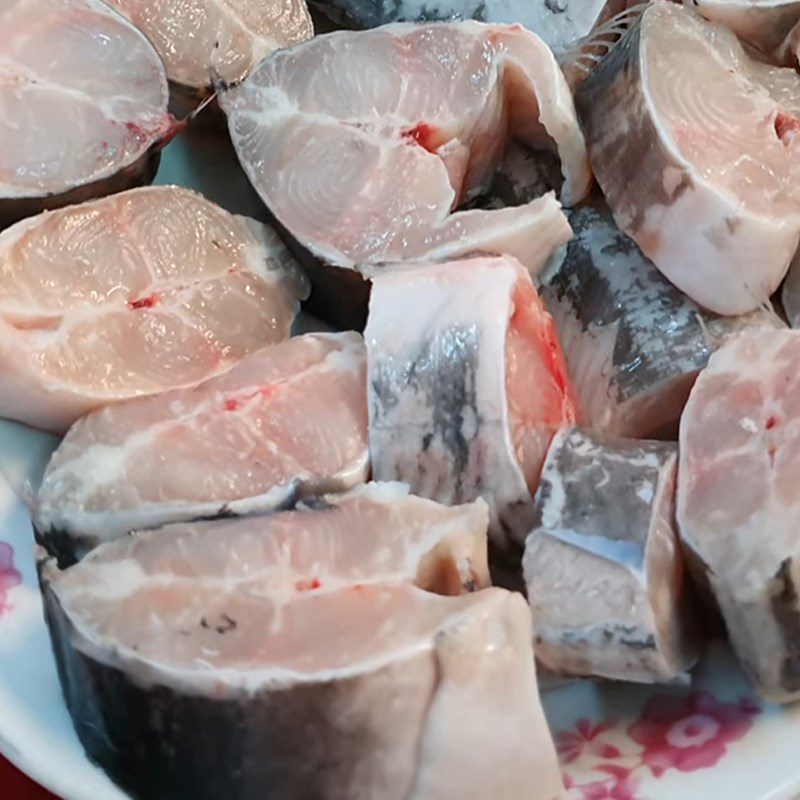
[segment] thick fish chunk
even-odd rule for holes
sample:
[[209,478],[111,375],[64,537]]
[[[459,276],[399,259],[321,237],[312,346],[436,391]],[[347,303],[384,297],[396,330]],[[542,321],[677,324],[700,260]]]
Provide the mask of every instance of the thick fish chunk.
[[115,192],[152,181],[157,168],[159,147],[177,131],[176,122],[167,114],[168,96],[167,80],[160,58],[143,34],[99,0],[4,0],[0,11],[0,228],[39,212]]
[[577,409],[553,322],[540,300],[525,269],[509,257],[470,259],[438,265],[422,264],[382,270],[374,278],[365,338],[368,356],[369,444],[374,478],[407,482],[415,493],[447,503],[467,502],[483,495],[491,507],[491,536],[498,546],[521,545],[530,527],[525,519],[551,437],[560,426],[576,421]]
[[39,542],[63,564],[70,563],[101,542],[115,538],[135,529],[155,527],[171,522],[275,509],[293,501],[297,495],[344,490],[366,480],[368,469],[364,342],[357,333],[310,334],[252,353],[231,370],[198,386],[107,407],[89,414],[72,427],[51,458],[35,500],[33,519]]
[[560,431],[553,440],[536,497],[536,524],[526,542],[523,566],[533,616],[534,646],[537,658],[548,670],[567,676],[596,676],[638,682],[688,682],[688,671],[697,660],[696,635],[675,523],[675,477],[677,457],[675,444],[603,436],[584,429],[574,428]]
[[631,236],[668,279],[699,304],[721,315],[748,313],[764,304],[783,278],[800,241],[800,139],[794,133],[800,125],[800,77],[792,71],[768,66],[749,57],[733,33],[674,3],[654,0],[643,12],[639,20],[576,91],[576,101],[597,179],[620,227]]
[[[533,148],[557,150],[563,175],[562,200],[569,205],[587,194],[591,180],[583,137],[577,124],[571,93],[553,55],[541,40],[518,26],[492,26],[463,22],[421,25],[397,24],[365,32],[335,32],[271,55],[245,81],[222,94],[220,101],[228,116],[231,135],[244,170],[281,227],[298,243],[329,268],[313,275],[319,310],[328,314],[344,301],[330,290],[330,303],[322,302],[327,283],[338,279],[346,296],[358,291],[360,266],[408,260],[457,258],[476,251],[513,254],[534,273],[556,247],[569,239],[569,227],[554,196],[547,195],[515,208],[457,210],[487,187],[501,159],[508,138]],[[361,304],[367,299],[362,285]]]
[[[553,800],[564,796],[555,753],[538,698],[528,611],[521,596],[495,588],[454,597],[432,594],[422,588],[457,593],[486,584],[486,507],[481,501],[454,509],[405,495],[395,486],[370,485],[346,496],[265,517],[172,526],[101,546],[81,563],[60,574],[48,563],[42,571],[47,613],[65,695],[79,735],[89,755],[136,797],[214,800],[267,797],[277,800],[387,800],[497,797]],[[429,576],[458,576],[441,585]]]
[[470,19],[488,23],[517,23],[536,34],[556,53],[562,52],[579,40],[589,35],[601,24],[626,7],[626,0],[437,0],[427,0],[318,0],[315,4],[332,19],[357,28],[372,28],[392,22]]
[[556,323],[568,368],[577,392],[586,425],[599,431],[635,438],[676,438],[680,416],[698,371],[705,366],[711,353],[731,335],[754,328],[782,329],[787,326],[774,311],[763,309],[738,317],[722,317],[704,310],[669,282],[630,238],[620,231],[608,210],[584,207],[569,216],[575,235],[569,244],[562,261],[548,271],[539,292]]
[[313,25],[305,0],[107,0],[110,4],[143,31],[156,48],[165,65],[168,78],[174,83],[195,89],[210,89],[215,78],[231,83],[241,80],[270,52],[310,38],[313,34]]
[[681,422],[677,518],[684,547],[702,567],[724,618],[733,647],[760,694],[777,701],[791,701],[800,698],[800,663],[797,644],[800,633],[800,604],[797,599],[800,505],[797,474],[800,467],[800,331],[747,333],[732,340],[714,354],[695,384]]
[[308,293],[305,279],[275,233],[255,220],[234,216],[195,193],[178,187],[147,187],[23,220],[0,235],[0,415],[46,429],[62,432],[79,417],[98,406],[197,383],[232,367],[242,356],[265,345],[287,339],[300,299]]
[[732,30],[740,39],[754,46],[766,54],[770,54],[780,49],[786,38],[800,18],[800,2],[796,0],[683,0],[685,5],[695,10],[708,20],[721,23]]

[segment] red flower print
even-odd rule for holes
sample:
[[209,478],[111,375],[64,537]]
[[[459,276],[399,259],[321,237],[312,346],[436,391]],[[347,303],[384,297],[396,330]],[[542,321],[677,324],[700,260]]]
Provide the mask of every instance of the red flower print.
[[636,794],[636,788],[634,783],[630,781],[608,782],[601,781],[581,786],[581,800],[644,800]]
[[644,747],[641,759],[656,778],[671,768],[687,772],[714,766],[725,754],[727,745],[743,738],[752,725],[752,716],[759,711],[752,701],[741,701],[737,703],[720,703],[709,692],[694,692],[685,697],[658,695],[649,701],[639,720],[628,728],[629,737]]
[[589,719],[580,719],[577,723],[574,731],[559,732],[556,736],[556,743],[561,762],[565,764],[573,762],[587,751],[602,758],[611,759],[619,757],[620,753],[618,749],[612,745],[594,742],[600,735],[614,727],[615,722],[602,722],[593,726]]
[[0,617],[9,607],[7,600],[7,596],[9,591],[20,584],[22,579],[20,573],[15,569],[13,559],[13,549],[8,543],[0,542]]

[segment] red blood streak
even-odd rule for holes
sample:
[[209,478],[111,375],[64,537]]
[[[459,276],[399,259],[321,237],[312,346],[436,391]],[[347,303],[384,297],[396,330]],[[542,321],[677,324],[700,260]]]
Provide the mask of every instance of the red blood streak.
[[774,122],[774,128],[776,134],[783,144],[788,145],[794,138],[797,133],[800,132],[800,120],[796,117],[780,110],[776,115]]
[[299,580],[295,583],[296,590],[301,592],[313,590],[320,588],[321,584],[320,580],[316,577],[312,578],[313,579]]
[[239,402],[235,399],[227,399],[225,402],[225,409],[228,411],[233,411],[239,408]]
[[153,294],[147,297],[132,301],[129,303],[129,307],[134,310],[144,308],[151,308],[157,304],[159,299],[157,294]]
[[430,152],[434,152],[437,148],[436,140],[438,133],[434,127],[424,122],[420,122],[412,128],[403,130],[402,135],[406,140],[417,144]]
[[768,431],[772,429],[777,425],[777,420],[775,416],[770,416],[766,422],[765,427]]

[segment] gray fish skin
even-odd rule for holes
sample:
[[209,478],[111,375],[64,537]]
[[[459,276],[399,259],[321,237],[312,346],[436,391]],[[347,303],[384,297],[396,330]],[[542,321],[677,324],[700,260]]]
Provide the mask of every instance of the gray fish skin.
[[711,353],[730,336],[754,328],[785,329],[782,319],[765,308],[742,316],[722,317],[700,307],[667,280],[629,237],[617,227],[609,210],[583,207],[569,216],[574,235],[560,263],[549,269],[539,292],[557,324],[570,375],[578,393],[586,424],[596,430],[634,438],[676,437],[678,421],[698,371],[705,366]]
[[677,454],[675,444],[605,437],[581,428],[564,429],[553,439],[534,504],[536,523],[526,542],[523,564],[534,627],[534,649],[539,662],[556,674],[579,677],[594,676],[639,682],[688,683],[687,672],[697,660],[697,642],[674,520],[674,492]]
[[537,34],[557,53],[564,51],[578,40],[588,35],[599,25],[625,8],[626,0],[317,0],[315,4],[326,15],[346,25],[358,28],[371,28],[397,21],[424,21],[470,19],[492,23],[518,23]]

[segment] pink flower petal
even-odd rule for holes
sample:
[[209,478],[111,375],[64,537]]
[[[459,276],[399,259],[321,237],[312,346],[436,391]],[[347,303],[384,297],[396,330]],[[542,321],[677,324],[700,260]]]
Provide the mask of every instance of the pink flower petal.
[[605,759],[616,759],[621,757],[622,753],[616,746],[608,744],[595,745],[592,750],[593,754]]

